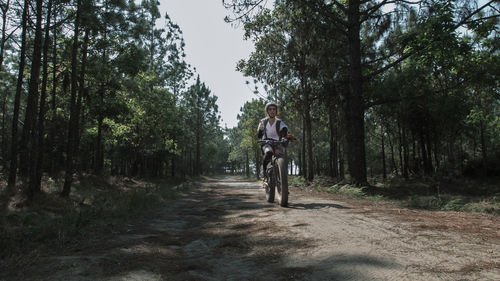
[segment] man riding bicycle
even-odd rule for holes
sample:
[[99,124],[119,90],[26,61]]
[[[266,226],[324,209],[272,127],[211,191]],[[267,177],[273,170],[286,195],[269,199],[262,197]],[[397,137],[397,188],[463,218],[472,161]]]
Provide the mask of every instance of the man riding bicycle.
[[[270,139],[279,140],[283,137],[286,137],[288,133],[288,129],[286,125],[283,121],[276,117],[278,110],[278,105],[274,103],[269,103],[264,107],[268,117],[260,120],[258,128],[258,138],[263,140]],[[272,158],[273,154],[273,148],[268,144],[264,144],[262,148],[264,154],[263,169],[263,174],[265,179],[267,177],[266,170],[267,165]],[[278,155],[283,155],[283,148],[280,144],[274,153]]]

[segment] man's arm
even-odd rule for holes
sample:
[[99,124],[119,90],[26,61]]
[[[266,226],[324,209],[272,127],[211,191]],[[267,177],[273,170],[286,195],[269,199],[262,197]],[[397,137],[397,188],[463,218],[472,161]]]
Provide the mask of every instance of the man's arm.
[[259,123],[257,136],[260,140],[264,134],[264,125],[262,121],[260,122]]
[[286,137],[288,134],[288,129],[287,127],[283,127],[280,131],[280,137]]
[[258,137],[260,140],[264,134],[263,130],[258,130],[257,138]]

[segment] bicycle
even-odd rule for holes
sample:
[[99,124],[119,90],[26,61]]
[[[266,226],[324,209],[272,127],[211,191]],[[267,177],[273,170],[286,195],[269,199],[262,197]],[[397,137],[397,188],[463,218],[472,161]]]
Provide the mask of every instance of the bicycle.
[[[292,135],[288,135],[280,140],[269,139],[257,141],[263,145],[270,145],[274,153],[271,160],[267,165],[264,181],[264,186],[266,194],[266,201],[273,204],[275,197],[276,190],[278,194],[278,204],[283,207],[288,206],[288,197],[289,193],[288,188],[288,170],[286,156],[286,148],[289,142],[294,139]],[[280,144],[283,148],[283,154],[279,153],[279,148]]]

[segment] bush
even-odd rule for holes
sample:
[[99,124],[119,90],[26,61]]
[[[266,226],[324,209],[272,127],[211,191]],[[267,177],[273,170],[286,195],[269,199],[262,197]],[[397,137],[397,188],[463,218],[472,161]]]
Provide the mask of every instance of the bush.
[[326,188],[326,191],[336,194],[343,195],[353,198],[360,198],[365,197],[365,195],[361,189],[347,184],[343,185],[341,184],[337,184]]
[[500,215],[500,202],[499,202],[495,200],[483,200],[479,202],[473,202],[469,203],[464,206],[464,211],[477,212],[494,214],[495,215]]
[[443,201],[441,197],[435,196],[425,196],[411,195],[407,200],[402,202],[402,205],[405,207],[417,209],[437,210],[441,209],[443,205]]
[[307,185],[306,181],[303,177],[299,176],[290,176],[289,179],[289,185],[299,187],[303,187]]
[[463,175],[471,178],[492,177],[500,175],[500,157],[498,156],[487,159],[485,163],[483,163],[482,159],[475,159],[467,162],[465,166],[463,171]]
[[447,211],[464,211],[465,207],[465,205],[468,203],[462,198],[456,198],[446,203],[442,208],[442,210]]

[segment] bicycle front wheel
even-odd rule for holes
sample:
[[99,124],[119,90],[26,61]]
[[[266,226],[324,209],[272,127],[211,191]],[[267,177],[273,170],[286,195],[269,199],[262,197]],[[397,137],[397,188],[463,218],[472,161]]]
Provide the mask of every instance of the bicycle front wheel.
[[277,182],[276,184],[278,196],[278,204],[283,207],[286,207],[288,204],[288,197],[289,193],[288,188],[288,177],[287,164],[285,159],[283,158],[278,158],[276,162],[277,166],[277,176],[276,174]]
[[276,181],[273,174],[273,171],[271,163],[269,163],[268,166],[268,179],[267,184],[265,188],[266,196],[266,201],[270,203],[273,203],[275,199],[275,191]]

